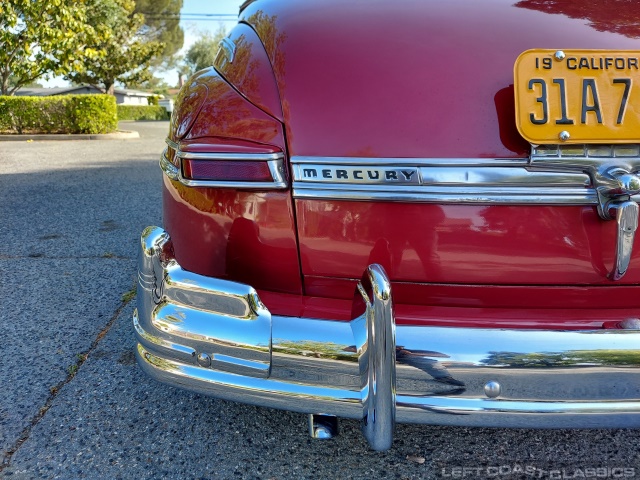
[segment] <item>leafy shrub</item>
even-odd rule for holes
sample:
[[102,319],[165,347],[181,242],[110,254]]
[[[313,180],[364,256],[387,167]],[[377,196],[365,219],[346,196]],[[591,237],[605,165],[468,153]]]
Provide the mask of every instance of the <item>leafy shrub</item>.
[[79,133],[106,133],[115,131],[117,128],[117,114],[115,98],[111,95],[72,95],[70,99],[70,107],[74,112],[75,127]]
[[168,120],[168,114],[164,107],[153,105],[125,105],[121,104],[117,106],[117,112],[118,120]]
[[107,95],[63,95],[44,97],[14,96],[0,96],[0,133],[28,133],[97,134],[113,132],[117,129],[117,122],[115,96]]
[[157,95],[153,95],[148,97],[147,98],[148,105],[158,105],[159,103],[158,104],[160,97]]

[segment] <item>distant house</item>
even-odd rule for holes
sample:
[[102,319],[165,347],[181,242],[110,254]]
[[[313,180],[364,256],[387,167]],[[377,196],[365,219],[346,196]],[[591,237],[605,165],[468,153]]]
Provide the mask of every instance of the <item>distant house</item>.
[[[87,85],[81,85],[81,86],[49,88],[22,88],[16,91],[14,95],[21,96],[44,96],[88,94],[98,94],[103,93],[99,88]],[[148,98],[156,94],[136,90],[116,88],[114,92],[117,104],[136,105],[148,105]]]

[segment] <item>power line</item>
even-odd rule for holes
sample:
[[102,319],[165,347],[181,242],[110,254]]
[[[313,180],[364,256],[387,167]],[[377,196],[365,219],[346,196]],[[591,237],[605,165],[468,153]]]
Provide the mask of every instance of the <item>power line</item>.
[[193,21],[200,22],[204,21],[231,22],[238,22],[238,16],[232,15],[226,16],[226,15],[202,17],[198,16],[190,17],[192,16],[177,16],[149,15],[145,15],[145,17],[154,20],[170,20]]
[[185,12],[187,13],[173,13],[169,12],[163,13],[152,13],[138,12],[141,13],[147,18],[151,20],[174,20],[198,22],[208,21],[221,22],[231,22],[236,23],[239,17],[237,14],[223,13]]
[[178,18],[186,16],[199,17],[231,17],[238,18],[238,14],[213,13],[162,13],[156,14],[158,13],[149,13],[139,12],[146,16],[153,17],[167,17]]
[[179,15],[200,16],[227,16],[236,17],[237,19],[238,15],[236,14],[216,13],[182,13],[178,14],[175,15]]

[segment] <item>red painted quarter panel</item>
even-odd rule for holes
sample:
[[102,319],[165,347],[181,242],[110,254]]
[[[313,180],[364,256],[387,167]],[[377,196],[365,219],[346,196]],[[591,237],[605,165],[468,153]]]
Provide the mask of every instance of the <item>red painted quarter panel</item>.
[[231,189],[195,188],[185,186],[165,177],[163,193],[164,224],[172,239],[176,258],[179,264],[187,270],[214,277],[229,279],[246,283],[258,288],[279,292],[302,294],[301,283],[295,236],[292,220],[293,212],[289,192],[250,192]]
[[[164,224],[173,241],[176,259],[186,269],[199,274],[245,282],[257,288],[266,288],[273,291],[302,294],[292,198],[289,191],[256,192],[231,189],[189,187],[165,177],[163,192]],[[191,99],[190,92],[205,89],[208,95],[195,119],[191,119],[193,109],[177,105],[172,125],[173,141],[180,141],[175,132],[185,130],[180,146],[183,152],[212,153],[269,153],[285,151],[285,142],[281,123],[244,98],[213,70],[213,68],[196,74],[181,94],[181,98]]]

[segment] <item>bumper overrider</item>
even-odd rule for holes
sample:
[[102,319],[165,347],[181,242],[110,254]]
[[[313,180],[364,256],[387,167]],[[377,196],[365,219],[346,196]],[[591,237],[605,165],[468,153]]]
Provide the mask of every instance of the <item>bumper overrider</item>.
[[557,331],[465,328],[396,325],[390,283],[381,265],[369,265],[355,293],[353,320],[349,322],[272,315],[251,286],[204,276],[183,270],[173,257],[170,235],[158,227],[148,227],[141,236],[137,309],[133,319],[137,340],[137,359],[144,372],[162,383],[229,400],[311,414],[318,414],[362,420],[364,434],[373,449],[383,450],[391,447],[395,422],[472,426],[567,428],[631,427],[640,425],[640,330]]

